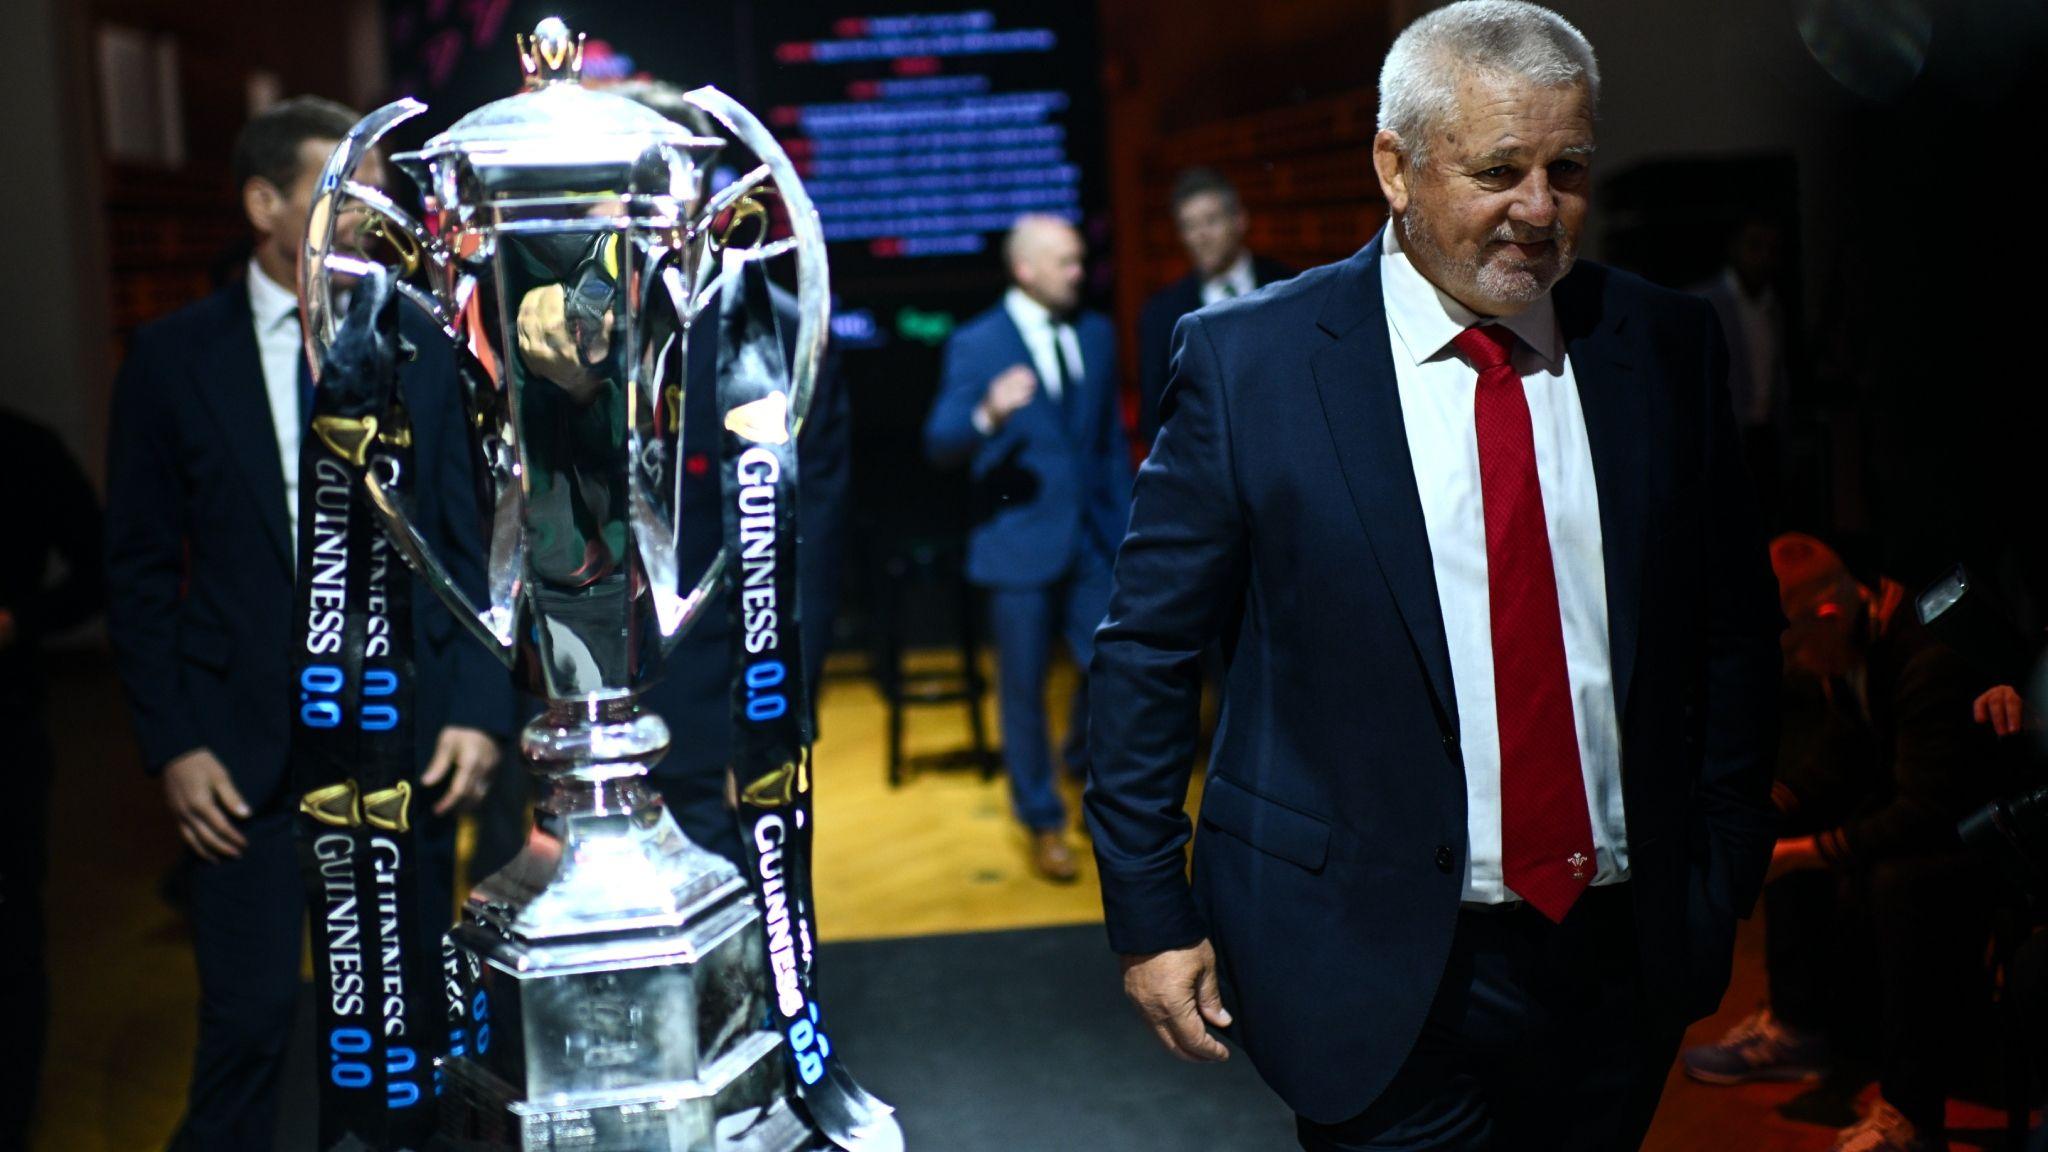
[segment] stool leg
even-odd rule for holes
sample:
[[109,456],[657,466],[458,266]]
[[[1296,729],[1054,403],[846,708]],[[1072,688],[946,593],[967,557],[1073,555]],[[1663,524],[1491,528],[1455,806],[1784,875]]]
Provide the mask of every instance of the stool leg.
[[884,565],[886,587],[878,597],[881,620],[881,681],[888,708],[887,775],[889,786],[893,789],[901,786],[903,774],[904,686],[902,622],[898,601],[903,584],[899,563]]
[[973,748],[984,780],[992,779],[996,772],[996,754],[990,747],[986,731],[982,703],[986,688],[979,665],[979,644],[977,620],[977,598],[971,586],[963,580],[959,583],[960,599],[959,627],[961,668]]

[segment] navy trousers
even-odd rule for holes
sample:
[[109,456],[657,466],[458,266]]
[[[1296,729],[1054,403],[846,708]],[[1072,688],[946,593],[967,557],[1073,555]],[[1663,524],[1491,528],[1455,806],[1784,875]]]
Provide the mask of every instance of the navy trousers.
[[[998,656],[999,704],[1004,753],[1017,820],[1036,832],[1062,829],[1066,822],[1065,808],[1055,786],[1044,697],[1054,635],[1064,638],[1074,663],[1085,671],[1092,657],[1094,632],[1107,612],[1112,572],[1107,558],[1086,549],[1064,576],[1050,585],[1023,589],[991,588],[989,594],[990,621]],[[1079,684],[1073,699],[1066,758],[1069,771],[1085,775],[1086,719],[1086,684]]]
[[1587,890],[1562,924],[1553,925],[1529,908],[1460,911],[1450,961],[1416,1046],[1388,1089],[1363,1114],[1333,1126],[1298,1120],[1299,1143],[1308,1152],[1624,1152],[1641,1146],[1683,1033],[1682,1025],[1652,1012],[1640,988],[1638,955],[1627,885]]
[[[293,1035],[305,925],[305,896],[292,813],[265,810],[241,825],[248,845],[239,859],[194,863],[191,874],[190,923],[200,983],[199,1029],[184,1120],[169,1146],[170,1152],[267,1152],[276,1145],[280,1076]],[[415,946],[433,948],[438,958],[440,938],[452,921],[452,826],[424,813],[425,803],[416,804],[421,939]]]
[[38,1100],[49,1021],[45,887],[48,863],[50,807],[54,760],[42,717],[40,695],[22,678],[0,675],[0,731],[8,732],[10,764],[5,775],[14,820],[7,835],[0,836],[0,914],[6,918],[8,941],[0,950],[0,1020],[6,1021],[17,1073],[0,1081],[0,1149],[26,1149]]

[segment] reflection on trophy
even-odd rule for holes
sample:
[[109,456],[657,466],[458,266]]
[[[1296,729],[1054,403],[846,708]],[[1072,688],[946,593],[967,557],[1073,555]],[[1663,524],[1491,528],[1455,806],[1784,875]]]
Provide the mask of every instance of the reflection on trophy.
[[[526,90],[473,111],[415,152],[394,157],[424,193],[424,223],[352,175],[377,140],[425,107],[404,99],[366,117],[336,151],[323,174],[302,261],[301,292],[313,360],[336,338],[338,278],[372,272],[362,257],[336,248],[336,220],[365,209],[401,257],[399,290],[439,325],[462,361],[480,481],[491,515],[486,604],[473,604],[412,528],[405,507],[371,476],[364,483],[391,539],[464,625],[548,701],[520,738],[523,760],[546,783],[533,834],[518,857],[475,889],[450,940],[451,1050],[443,1065],[442,1130],[457,1146],[686,1152],[795,1149],[814,1139],[804,1117],[847,1147],[901,1148],[889,1111],[831,1065],[814,1004],[806,1021],[777,1017],[793,984],[781,879],[769,879],[769,950],[755,890],[731,864],[689,842],[641,777],[670,746],[664,721],[636,705],[636,684],[724,587],[729,549],[692,580],[676,568],[685,342],[720,338],[721,304],[768,260],[794,262],[799,319],[787,368],[775,338],[776,391],[725,418],[732,435],[761,445],[787,442],[802,419],[827,333],[826,265],[819,223],[785,154],[753,115],[710,87],[687,97],[723,135],[694,131],[628,99],[580,85],[581,39],[552,18],[519,42]],[[808,788],[808,761],[801,756],[755,784],[745,803],[786,803]],[[710,157],[746,151],[759,165],[713,193]],[[806,920],[800,942],[806,982],[812,942]],[[749,667],[746,684],[770,685],[770,674]]]

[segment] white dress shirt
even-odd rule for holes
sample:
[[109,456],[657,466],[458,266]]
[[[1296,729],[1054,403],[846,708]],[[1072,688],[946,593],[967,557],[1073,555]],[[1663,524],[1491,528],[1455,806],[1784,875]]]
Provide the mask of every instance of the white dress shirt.
[[[1505,884],[1502,855],[1500,742],[1496,706],[1485,520],[1475,418],[1477,371],[1455,351],[1451,341],[1465,328],[1485,320],[1438,290],[1418,272],[1398,244],[1398,225],[1384,229],[1381,274],[1396,379],[1408,444],[1414,466],[1449,652],[1468,796],[1469,844],[1462,899],[1491,904],[1517,898]],[[1556,580],[1575,728],[1597,857],[1594,885],[1627,879],[1628,857],[1621,780],[1619,727],[1613,691],[1599,498],[1581,402],[1549,294],[1525,311],[1497,321],[1518,337],[1513,364],[1521,374],[1531,417],[1536,462]]]
[[[304,354],[296,295],[269,278],[252,258],[248,266],[247,279],[256,340],[282,468],[287,515],[293,542],[297,539],[299,461],[301,438],[299,366]],[[296,563],[296,547],[290,550]]]
[[1228,269],[1218,276],[1204,280],[1201,286],[1201,300],[1204,307],[1225,299],[1248,294],[1256,289],[1257,285],[1250,253],[1246,251],[1240,253],[1239,257]]
[[1063,355],[1065,362],[1067,380],[1077,382],[1082,379],[1085,367],[1075,328],[1070,321],[1059,323],[1059,339],[1055,341],[1055,319],[1047,309],[1016,287],[1004,294],[1003,306],[1022,335],[1033,361],[1033,368],[1045,393],[1056,403],[1061,402],[1060,377],[1054,356]]
[[1770,424],[1776,382],[1778,313],[1775,293],[1768,289],[1759,297],[1749,296],[1733,269],[1726,269],[1723,274],[1742,331],[1741,336],[1749,361],[1746,366],[1750,383],[1750,395],[1737,401],[1747,405],[1736,412],[1742,425],[1752,427]]

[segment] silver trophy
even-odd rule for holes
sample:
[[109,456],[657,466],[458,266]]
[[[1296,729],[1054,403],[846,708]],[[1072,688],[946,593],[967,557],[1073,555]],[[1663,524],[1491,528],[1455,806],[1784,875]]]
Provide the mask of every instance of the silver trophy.
[[[321,177],[300,267],[309,357],[316,366],[336,334],[340,285],[369,271],[365,254],[336,248],[337,219],[354,212],[397,253],[400,290],[435,322],[469,365],[468,404],[491,510],[486,603],[477,605],[460,589],[374,473],[366,483],[391,539],[467,629],[545,695],[547,710],[520,734],[521,758],[546,784],[533,835],[517,858],[470,893],[453,941],[450,993],[465,1017],[463,1046],[444,1065],[444,1132],[460,1146],[683,1152],[797,1149],[812,1138],[792,1107],[784,1035],[762,1027],[770,989],[761,916],[748,884],[731,864],[689,841],[642,778],[671,743],[665,722],[635,703],[643,672],[717,598],[727,557],[687,580],[677,565],[685,349],[699,315],[715,318],[722,289],[752,261],[794,261],[798,314],[788,393],[792,436],[808,402],[828,329],[826,252],[817,217],[785,153],[755,116],[712,87],[685,96],[703,118],[692,127],[580,81],[582,39],[551,18],[519,42],[525,90],[472,111],[416,152],[393,157],[423,191],[424,223],[354,175],[379,138],[426,107],[404,98],[364,118],[335,151]],[[713,192],[709,159],[744,153],[756,165]]]

